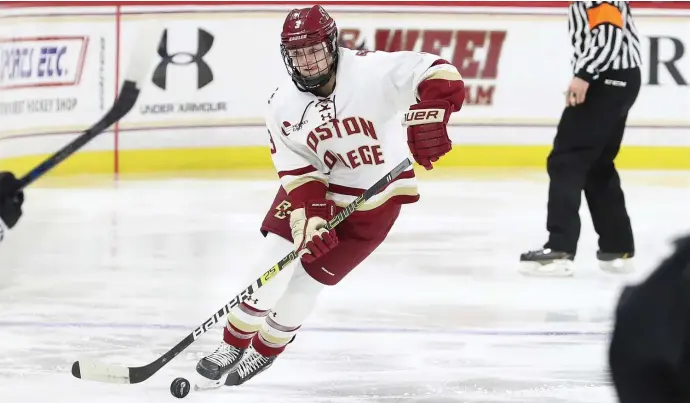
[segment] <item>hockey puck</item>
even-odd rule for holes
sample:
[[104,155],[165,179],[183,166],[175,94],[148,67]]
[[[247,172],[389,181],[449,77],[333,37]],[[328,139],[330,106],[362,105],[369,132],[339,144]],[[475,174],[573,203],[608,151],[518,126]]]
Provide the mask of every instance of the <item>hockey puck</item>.
[[170,391],[172,395],[178,398],[184,398],[189,394],[190,390],[190,383],[187,379],[179,377],[173,380],[170,386]]

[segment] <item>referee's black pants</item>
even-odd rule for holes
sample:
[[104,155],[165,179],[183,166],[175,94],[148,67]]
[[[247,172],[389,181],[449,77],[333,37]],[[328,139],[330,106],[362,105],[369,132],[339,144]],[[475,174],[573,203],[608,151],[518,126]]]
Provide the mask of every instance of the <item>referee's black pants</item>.
[[599,78],[591,83],[586,94],[585,102],[574,107],[565,107],[559,123],[552,150],[547,160],[547,169],[550,179],[547,224],[549,239],[544,248],[575,254],[580,233],[580,216],[581,194],[584,190],[594,227],[599,237],[599,250],[608,253],[634,253],[633,234],[618,173],[613,163],[622,142],[628,114],[638,95],[641,81],[639,68],[601,73]]

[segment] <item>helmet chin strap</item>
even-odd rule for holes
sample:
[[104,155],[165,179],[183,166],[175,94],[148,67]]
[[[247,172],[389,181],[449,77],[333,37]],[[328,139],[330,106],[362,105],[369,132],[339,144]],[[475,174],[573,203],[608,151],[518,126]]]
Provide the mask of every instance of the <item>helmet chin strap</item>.
[[293,77],[293,81],[296,85],[299,90],[303,92],[309,92],[317,90],[322,87],[326,85],[330,80],[333,75],[330,71],[318,77],[310,78],[304,78],[303,80],[299,80]]

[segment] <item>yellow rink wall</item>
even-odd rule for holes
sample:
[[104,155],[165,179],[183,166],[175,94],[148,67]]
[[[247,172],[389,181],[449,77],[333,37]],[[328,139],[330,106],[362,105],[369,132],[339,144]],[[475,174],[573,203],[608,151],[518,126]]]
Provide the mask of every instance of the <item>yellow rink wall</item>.
[[[198,148],[184,149],[126,150],[119,152],[119,173],[124,174],[157,173],[195,171],[242,170],[273,169],[269,151],[266,147],[255,146],[250,147]],[[528,168],[545,169],[547,156],[550,150],[550,146],[485,146],[462,145],[455,146],[453,150],[434,166],[452,168],[475,167]],[[675,169],[690,170],[690,147],[638,147],[632,146],[623,148],[615,164],[621,169]],[[115,154],[111,151],[87,151],[76,154],[52,171],[50,175],[103,174],[112,174],[115,170]],[[0,170],[8,170],[21,174],[27,172],[50,156],[48,153],[42,155],[15,157],[0,160]]]

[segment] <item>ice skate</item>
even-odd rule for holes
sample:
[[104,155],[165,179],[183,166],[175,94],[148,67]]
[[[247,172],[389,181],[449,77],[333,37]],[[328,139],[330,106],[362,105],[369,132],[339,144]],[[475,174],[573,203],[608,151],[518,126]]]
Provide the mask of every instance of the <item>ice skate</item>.
[[629,273],[634,270],[632,259],[634,257],[634,253],[609,253],[597,251],[597,257],[601,270],[610,273],[618,274]]
[[248,353],[236,368],[232,371],[228,375],[225,381],[225,386],[237,386],[246,382],[255,376],[269,368],[277,358],[277,356],[265,357],[252,348],[250,348]]
[[196,370],[201,377],[195,384],[195,390],[203,390],[216,388],[222,386],[224,377],[230,372],[235,369],[242,359],[247,349],[241,349],[230,345],[222,340],[220,346],[211,354],[205,357],[198,362]]
[[574,255],[569,253],[556,251],[547,248],[536,250],[521,254],[520,259],[519,272],[524,275],[528,276],[543,277],[569,277],[573,275],[573,265]]

